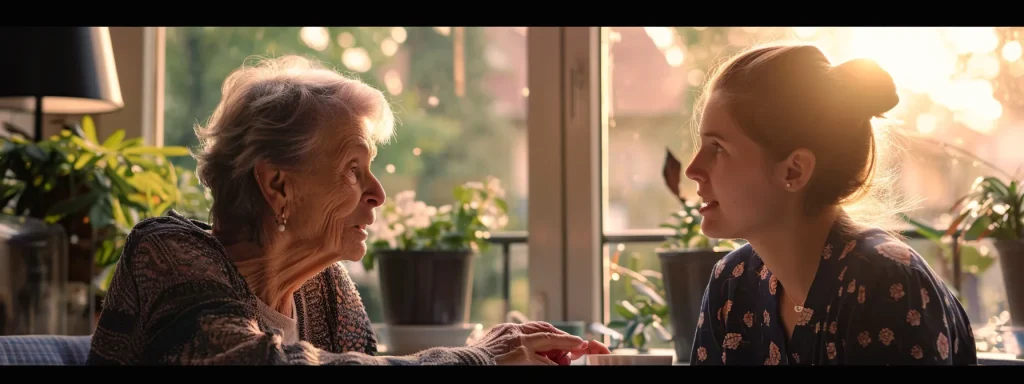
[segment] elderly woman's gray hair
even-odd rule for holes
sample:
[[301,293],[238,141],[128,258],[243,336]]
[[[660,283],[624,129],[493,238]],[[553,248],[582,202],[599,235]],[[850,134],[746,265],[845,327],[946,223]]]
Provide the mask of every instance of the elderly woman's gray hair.
[[197,126],[196,132],[202,147],[194,156],[197,160],[197,176],[215,197],[210,219],[218,237],[228,244],[244,241],[261,242],[264,219],[273,217],[255,179],[254,168],[258,162],[265,161],[278,167],[300,173],[324,159],[323,154],[328,148],[345,147],[353,141],[363,141],[375,152],[375,144],[385,142],[393,135],[394,117],[390,105],[381,92],[356,79],[350,78],[308,59],[296,56],[286,56],[262,60],[253,65],[244,66],[230,75],[224,83],[222,90],[222,101],[205,126]]

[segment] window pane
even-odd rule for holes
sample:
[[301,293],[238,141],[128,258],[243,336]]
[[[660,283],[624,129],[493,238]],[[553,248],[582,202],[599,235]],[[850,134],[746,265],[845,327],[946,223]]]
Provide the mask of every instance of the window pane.
[[[819,44],[836,64],[858,56],[875,59],[895,77],[902,102],[888,116],[903,123],[901,128],[926,135],[926,139],[901,142],[902,188],[909,197],[924,199],[914,217],[936,221],[979,175],[994,173],[984,162],[956,158],[928,140],[939,140],[963,147],[1011,174],[1024,162],[1024,154],[1012,144],[1024,141],[1024,130],[1020,130],[1021,88],[1017,84],[1024,70],[1017,28],[694,28],[634,27],[609,29],[611,73],[610,97],[608,210],[604,230],[655,228],[678,206],[660,178],[666,145],[685,165],[692,156],[693,143],[690,138],[692,104],[711,64],[759,42],[794,39]],[[683,192],[692,195],[697,187],[684,179]]]
[[[978,176],[1014,174],[1024,161],[1024,154],[1015,143],[1024,141],[1020,79],[1024,72],[1020,39],[1022,28],[772,28],[636,27],[608,29],[610,71],[608,101],[611,108],[608,129],[608,203],[603,226],[605,232],[655,228],[680,206],[663,183],[661,169],[667,148],[686,165],[693,155],[694,144],[691,137],[692,106],[712,64],[755,44],[781,40],[812,42],[823,48],[835,64],[860,56],[877,60],[895,79],[902,102],[887,116],[911,137],[890,143],[897,147],[893,154],[900,175],[899,188],[910,200],[918,200],[918,209],[910,213],[915,218],[941,227],[951,222],[947,211]],[[984,322],[988,316],[997,315],[1006,305],[999,264],[990,257],[964,257],[964,300],[974,321]],[[694,196],[696,184],[684,179],[680,189],[686,196]],[[937,244],[915,241],[915,248],[937,254]],[[982,158],[978,159],[945,147],[942,143],[958,146]],[[979,249],[990,250],[992,245],[978,244]],[[934,269],[943,269],[931,255]]]
[[[193,129],[195,122],[205,122],[219,101],[221,84],[226,76],[252,56],[277,56],[293,53],[311,57],[361,79],[383,91],[392,102],[400,120],[395,141],[381,148],[372,169],[391,196],[403,190],[415,190],[417,198],[435,206],[451,202],[455,186],[491,175],[501,178],[510,209],[507,230],[525,230],[527,221],[526,104],[526,27],[465,28],[453,27],[257,27],[233,28],[211,27],[176,27],[167,29],[165,124],[165,145],[197,145]],[[477,258],[472,321],[491,323],[504,319],[504,306],[493,303],[502,300],[500,247]],[[362,293],[373,322],[381,322],[376,272],[368,275],[357,262],[347,265]],[[179,166],[194,168],[195,162],[190,157],[176,160]]]

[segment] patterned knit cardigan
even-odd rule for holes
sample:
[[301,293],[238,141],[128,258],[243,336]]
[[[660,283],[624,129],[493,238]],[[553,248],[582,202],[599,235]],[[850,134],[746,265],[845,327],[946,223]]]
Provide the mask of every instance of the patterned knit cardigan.
[[340,263],[332,265],[305,283],[295,294],[300,343],[285,344],[279,331],[264,324],[257,314],[257,299],[226,254],[222,245],[208,232],[210,225],[192,220],[171,211],[167,215],[142,221],[129,234],[109,288],[92,342],[88,360],[89,364],[157,365],[208,365],[212,364],[255,365],[301,364],[306,365],[493,365],[495,352],[479,346],[432,348],[410,356],[376,356],[376,340],[367,314],[354,284]]

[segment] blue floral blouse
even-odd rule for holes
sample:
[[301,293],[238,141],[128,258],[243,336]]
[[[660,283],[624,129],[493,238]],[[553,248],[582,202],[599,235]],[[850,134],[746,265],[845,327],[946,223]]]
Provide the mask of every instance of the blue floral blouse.
[[867,365],[962,365],[977,364],[976,346],[971,327],[963,307],[920,255],[903,242],[879,230],[869,231],[845,240],[833,229],[822,252],[821,261],[799,319],[788,343],[777,312],[780,283],[749,244],[730,253],[717,263],[703,297],[690,361],[690,365]]

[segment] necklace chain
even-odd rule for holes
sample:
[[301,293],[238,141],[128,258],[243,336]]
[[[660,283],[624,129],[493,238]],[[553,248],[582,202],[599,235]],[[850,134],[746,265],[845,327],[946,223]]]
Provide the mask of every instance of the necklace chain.
[[[787,300],[788,300],[794,305],[793,307],[794,311],[798,313],[802,313],[805,307],[804,306],[802,302],[802,304],[798,304],[794,301],[787,295]],[[785,291],[785,289],[783,286],[783,291]],[[805,298],[804,302],[805,304],[806,300]]]

